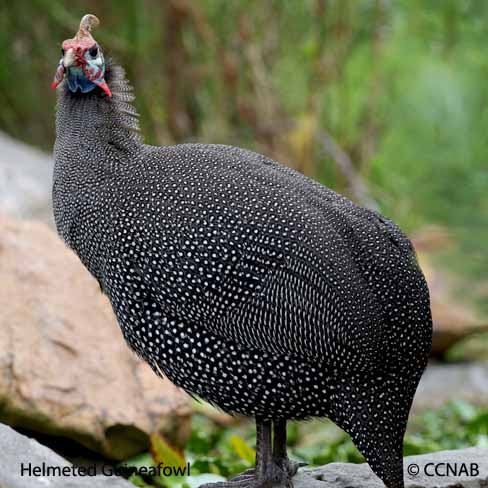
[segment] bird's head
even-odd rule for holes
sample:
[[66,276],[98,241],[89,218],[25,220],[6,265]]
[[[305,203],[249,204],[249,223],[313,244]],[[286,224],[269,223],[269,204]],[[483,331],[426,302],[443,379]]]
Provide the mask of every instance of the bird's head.
[[98,86],[109,96],[113,96],[104,78],[105,72],[105,62],[101,48],[91,35],[91,30],[99,24],[98,17],[87,13],[81,20],[78,32],[74,38],[65,40],[62,44],[62,57],[59,63],[52,85],[55,89],[63,80],[66,77],[69,90],[75,92],[79,90],[83,93],[90,92]]

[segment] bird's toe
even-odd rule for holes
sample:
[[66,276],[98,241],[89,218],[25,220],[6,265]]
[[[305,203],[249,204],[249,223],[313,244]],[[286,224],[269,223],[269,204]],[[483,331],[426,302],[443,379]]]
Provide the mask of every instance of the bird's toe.
[[200,488],[293,488],[292,476],[295,474],[300,466],[304,465],[304,463],[298,463],[290,460],[286,465],[279,465],[276,463],[272,463],[267,466],[264,472],[257,476],[254,468],[247,470],[232,478],[228,481],[202,485]]
[[230,479],[230,481],[234,482],[235,481],[249,480],[254,478],[255,476],[255,468],[251,468],[241,473]]

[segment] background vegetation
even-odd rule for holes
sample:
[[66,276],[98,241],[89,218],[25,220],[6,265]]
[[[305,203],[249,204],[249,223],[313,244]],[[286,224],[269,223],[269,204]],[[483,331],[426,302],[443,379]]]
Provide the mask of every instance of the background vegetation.
[[[147,143],[162,144],[196,141],[229,144],[252,148],[294,167],[362,203],[378,208],[413,236],[434,223],[447,237],[435,252],[440,263],[458,276],[458,290],[488,312],[488,261],[485,256],[488,233],[488,2],[482,0],[261,0],[0,0],[0,130],[49,151],[54,143],[54,94],[49,87],[60,56],[60,41],[73,36],[83,13],[95,13],[102,23],[94,35],[105,51],[126,68],[137,95],[136,102]],[[195,416],[195,430],[185,455],[195,462],[194,472],[226,476],[248,466],[252,457],[253,431],[244,424],[223,428],[203,415]],[[438,413],[425,413],[418,424],[412,423],[405,444],[406,454],[471,445],[487,445],[487,412],[456,402]],[[325,423],[320,439],[314,438],[313,423],[290,429],[293,456],[318,464],[334,460],[362,461],[348,437]],[[151,463],[149,454],[128,463]],[[134,479],[141,487],[161,481]]]
[[53,108],[55,96],[48,88],[58,61],[61,41],[75,33],[82,13],[95,12],[103,22],[95,36],[109,54],[125,66],[134,86],[147,142],[161,144],[195,140],[231,144],[254,148],[297,168],[360,201],[375,200],[383,211],[411,231],[426,223],[436,222],[448,226],[464,256],[458,267],[480,276],[488,274],[488,261],[482,257],[482,243],[488,239],[488,137],[488,3],[483,0],[271,0],[264,2],[248,0],[125,0],[121,1],[4,0],[0,20],[0,128],[19,138],[49,150],[53,143]]
[[48,88],[59,58],[60,41],[75,34],[82,13],[93,12],[103,21],[95,36],[105,50],[126,68],[137,93],[137,102],[147,142],[158,144],[197,141],[233,144],[253,148],[295,167],[359,201],[375,204],[410,232],[432,222],[447,226],[451,237],[449,253],[451,266],[477,280],[469,285],[469,296],[486,296],[486,284],[479,284],[488,273],[488,260],[484,258],[482,244],[488,241],[488,82],[488,3],[483,0],[222,0],[73,0],[0,0],[0,129],[49,151],[53,145],[54,95]]

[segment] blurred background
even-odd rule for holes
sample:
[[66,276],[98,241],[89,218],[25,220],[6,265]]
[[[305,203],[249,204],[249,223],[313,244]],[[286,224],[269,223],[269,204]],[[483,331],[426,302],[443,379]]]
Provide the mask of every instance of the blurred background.
[[[19,221],[33,219],[50,225],[50,154],[54,141],[55,92],[49,88],[60,56],[60,43],[76,33],[81,15],[94,12],[102,21],[94,36],[107,54],[124,67],[135,89],[137,106],[146,143],[162,145],[194,141],[235,145],[256,150],[293,167],[361,203],[377,209],[396,222],[412,237],[429,284],[435,325],[433,363],[420,388],[414,407],[415,417],[406,440],[406,454],[473,445],[488,445],[488,258],[488,3],[483,0],[204,0],[120,0],[116,1],[2,0],[0,4],[0,201],[10,234],[14,262],[21,242],[45,231]],[[174,441],[159,428],[159,443],[178,444],[195,463],[196,472],[227,476],[252,462],[252,428],[194,403],[193,432]],[[294,455],[318,464],[334,460],[361,461],[347,436],[327,424],[290,427]],[[52,428],[49,420],[27,421],[0,407],[0,419],[33,432],[70,439],[86,447],[107,457],[124,459],[75,436],[67,426]],[[22,272],[1,270],[13,284]],[[132,478],[142,487],[162,481]],[[136,462],[150,462],[150,454],[142,454]],[[24,304],[23,290],[15,298]],[[147,435],[158,429],[142,427]],[[38,248],[39,259],[46,255]]]

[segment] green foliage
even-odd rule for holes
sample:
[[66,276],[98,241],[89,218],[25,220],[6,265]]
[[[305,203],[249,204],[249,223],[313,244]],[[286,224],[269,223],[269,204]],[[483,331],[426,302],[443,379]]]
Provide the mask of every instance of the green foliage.
[[[136,0],[73,0],[21,0],[0,4],[0,129],[49,150],[52,146],[54,93],[48,88],[59,58],[59,42],[75,33],[81,15],[89,11],[99,16],[102,22],[95,35],[106,51],[126,67],[137,92],[136,103],[148,143],[164,144],[185,141],[226,143],[254,148],[293,166],[341,191],[347,191],[347,181],[331,155],[323,153],[316,137],[326,130],[351,159],[385,212],[409,232],[431,221],[449,226],[456,245],[444,256],[451,267],[482,282],[488,274],[488,261],[484,257],[481,243],[488,241],[488,104],[488,58],[484,49],[488,41],[488,4],[480,0],[399,0],[384,3],[371,0],[240,1],[204,0],[199,2]],[[483,304],[486,293],[473,287],[469,294]]]
[[475,446],[482,447],[488,447],[488,410],[481,409],[461,401],[454,401],[435,412],[427,412],[421,416],[413,419],[409,427],[409,432],[405,439],[404,448],[405,455],[419,454],[434,451],[456,449]]
[[480,333],[473,334],[469,336],[457,343],[448,350],[445,356],[445,360],[453,362],[470,361],[488,361],[488,332],[478,332]]
[[186,467],[186,461],[183,453],[169,444],[161,435],[153,434],[150,438],[152,458],[156,464],[161,463],[173,467]]

